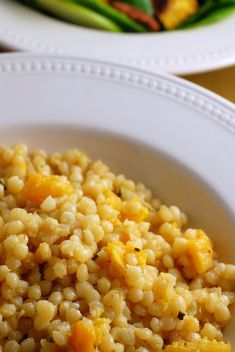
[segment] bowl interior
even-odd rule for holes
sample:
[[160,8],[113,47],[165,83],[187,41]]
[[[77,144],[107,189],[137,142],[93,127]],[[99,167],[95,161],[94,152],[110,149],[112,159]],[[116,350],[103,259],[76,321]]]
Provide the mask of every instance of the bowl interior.
[[[155,196],[159,198],[165,203],[169,205],[178,205],[189,217],[190,225],[205,229],[212,240],[219,255],[220,260],[226,262],[235,264],[234,248],[235,242],[234,232],[235,226],[235,219],[220,198],[220,195],[215,193],[207,184],[187,169],[187,167],[177,162],[170,156],[137,141],[124,138],[119,136],[96,130],[79,128],[74,126],[60,126],[40,125],[42,126],[12,127],[1,128],[0,133],[1,144],[13,145],[19,143],[26,143],[30,149],[46,149],[48,152],[53,151],[61,151],[71,148],[78,148],[86,152],[90,157],[94,159],[98,158],[106,162],[115,173],[122,173],[136,181],[140,181],[150,188]],[[225,332],[225,336],[235,347],[235,338],[233,332],[235,325],[235,309],[233,317]]]

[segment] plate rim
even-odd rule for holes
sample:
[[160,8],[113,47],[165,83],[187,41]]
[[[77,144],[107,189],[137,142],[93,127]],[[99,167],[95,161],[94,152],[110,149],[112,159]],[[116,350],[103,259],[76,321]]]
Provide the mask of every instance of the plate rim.
[[168,73],[160,71],[153,73],[137,68],[116,63],[112,63],[100,60],[83,58],[67,57],[25,53],[3,53],[0,57],[0,77],[6,75],[19,73],[30,74],[34,73],[41,74],[55,74],[89,76],[97,79],[108,80],[118,83],[134,86],[147,91],[167,96],[167,97],[201,112],[204,118],[209,118],[235,135],[235,104],[215,93],[207,89],[180,77],[174,76]]

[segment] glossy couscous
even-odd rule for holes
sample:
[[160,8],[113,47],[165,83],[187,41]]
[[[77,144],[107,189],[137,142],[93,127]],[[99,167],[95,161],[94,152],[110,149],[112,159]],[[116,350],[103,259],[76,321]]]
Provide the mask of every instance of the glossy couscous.
[[25,145],[12,148],[3,146],[0,150],[0,334],[0,351],[8,352],[59,351],[86,352],[188,352],[231,352],[231,347],[228,342],[223,342],[223,330],[230,319],[230,306],[234,302],[235,276],[235,266],[219,262],[211,241],[203,230],[187,228],[187,217],[175,206],[167,206],[160,203],[143,184],[126,179],[123,175],[114,175],[102,161],[92,162],[85,154],[75,150],[48,155],[43,151],[29,153]]

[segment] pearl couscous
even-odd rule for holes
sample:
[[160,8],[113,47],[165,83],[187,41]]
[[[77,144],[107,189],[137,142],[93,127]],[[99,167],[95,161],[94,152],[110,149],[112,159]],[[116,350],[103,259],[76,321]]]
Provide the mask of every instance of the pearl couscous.
[[92,162],[85,154],[75,150],[48,155],[43,151],[29,153],[25,145],[12,148],[3,146],[0,150],[0,343],[0,352],[31,352],[35,351],[50,352],[61,351],[84,352],[196,352],[231,352],[231,345],[223,340],[223,329],[231,318],[230,308],[235,298],[235,266],[219,262],[211,241],[203,230],[187,228],[187,217],[175,206],[162,205],[144,185],[127,179],[122,175],[115,176],[102,161]]

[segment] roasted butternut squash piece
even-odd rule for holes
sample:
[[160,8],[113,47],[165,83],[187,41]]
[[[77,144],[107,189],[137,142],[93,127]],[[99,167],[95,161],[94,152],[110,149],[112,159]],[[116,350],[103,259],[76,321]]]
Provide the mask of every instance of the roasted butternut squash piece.
[[95,345],[96,337],[95,328],[92,326],[82,321],[79,321],[74,324],[73,324],[70,338],[69,339],[69,345],[72,349],[73,352],[94,352],[95,350]]
[[207,271],[212,267],[213,263],[213,251],[212,244],[210,240],[206,234],[201,230],[197,230],[196,237],[193,239],[189,239],[188,248],[188,253],[192,261],[192,263],[195,269],[198,274],[201,274]]
[[60,197],[64,195],[68,195],[73,194],[74,190],[70,182],[65,180],[60,176],[56,175],[52,175],[32,174],[28,178],[23,189],[22,194],[24,198],[37,204],[39,204],[46,198],[50,195],[53,197]]
[[114,193],[111,191],[106,191],[105,194],[106,198],[106,202],[105,203],[109,205],[114,209],[120,212],[122,207],[122,202],[120,198]]
[[166,5],[161,10],[157,11],[157,14],[165,29],[169,29],[167,30],[173,29],[179,27],[182,23],[186,21],[187,18],[197,12],[198,8],[198,1],[196,0],[168,0],[170,1],[166,1]]
[[109,257],[110,255],[111,262],[113,266],[118,272],[124,276],[126,275],[126,271],[127,265],[126,266],[125,256],[128,254],[133,254],[136,258],[138,262],[138,265],[145,265],[146,263],[147,257],[147,253],[146,253],[138,248],[134,248],[134,247],[129,245],[125,245],[121,242],[110,242],[107,247]]

